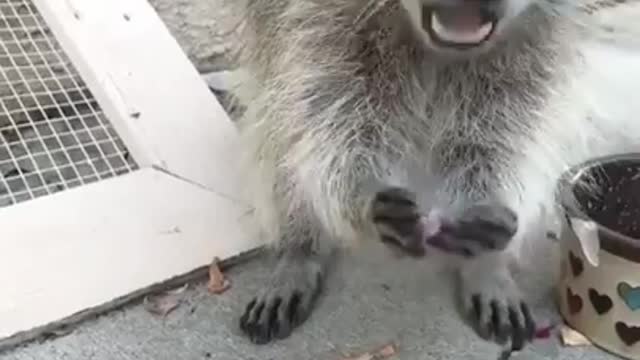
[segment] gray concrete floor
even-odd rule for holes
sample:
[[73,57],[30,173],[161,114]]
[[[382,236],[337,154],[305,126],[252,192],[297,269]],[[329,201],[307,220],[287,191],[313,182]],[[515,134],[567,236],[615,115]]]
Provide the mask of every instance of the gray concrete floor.
[[[392,341],[397,343],[399,352],[394,359],[470,359],[493,360],[498,358],[499,348],[478,339],[460,319],[451,302],[452,291],[447,290],[451,276],[435,269],[428,260],[418,261],[409,258],[397,259],[381,248],[371,248],[356,257],[348,256],[338,270],[340,275],[332,277],[327,295],[320,301],[318,309],[304,326],[289,339],[267,346],[253,346],[238,333],[237,317],[244,304],[259,288],[271,271],[266,259],[257,259],[230,269],[227,273],[234,286],[222,295],[208,295],[204,283],[192,284],[184,294],[184,303],[164,319],[153,316],[139,304],[120,309],[83,324],[67,336],[39,343],[33,343],[0,356],[1,360],[102,360],[192,360],[200,359],[237,360],[243,359],[278,360],[338,360],[342,353],[366,351]],[[614,358],[594,348],[563,348],[553,339],[539,342],[511,359],[526,359],[601,360]],[[538,314],[553,317],[549,287],[544,280],[547,274],[525,277],[527,288]]]

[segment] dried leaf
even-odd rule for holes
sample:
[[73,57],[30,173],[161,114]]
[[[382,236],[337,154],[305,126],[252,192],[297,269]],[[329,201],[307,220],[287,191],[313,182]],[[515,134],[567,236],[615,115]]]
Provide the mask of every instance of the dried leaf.
[[587,346],[592,344],[590,340],[583,335],[577,331],[565,325],[561,327],[560,332],[562,341],[564,346],[573,347],[583,346]]
[[167,294],[170,295],[178,295],[182,294],[188,289],[189,285],[188,283],[187,283],[182,286],[182,287],[174,289],[167,291]]
[[74,329],[74,327],[68,325],[64,325],[57,328],[44,332],[42,336],[42,340],[48,340],[63,337],[73,333]]
[[220,269],[218,264],[220,260],[216,257],[212,262],[209,268],[209,273],[208,292],[215,294],[219,294],[223,293],[229,289],[231,285],[230,280],[226,279],[224,275]]
[[143,305],[144,307],[149,313],[163,317],[164,317],[179,306],[180,302],[180,297],[177,295],[167,294],[151,297],[145,297]]
[[359,355],[348,357],[343,358],[340,360],[381,360],[390,358],[397,354],[397,350],[395,344],[388,344],[376,350]]

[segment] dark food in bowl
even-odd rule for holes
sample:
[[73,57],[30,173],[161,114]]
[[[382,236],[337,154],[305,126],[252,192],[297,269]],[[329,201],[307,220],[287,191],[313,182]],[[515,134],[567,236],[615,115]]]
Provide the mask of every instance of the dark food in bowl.
[[605,163],[601,165],[590,168],[585,175],[588,186],[575,186],[574,191],[575,198],[585,214],[600,225],[628,237],[640,240],[640,158],[638,159],[623,159]]

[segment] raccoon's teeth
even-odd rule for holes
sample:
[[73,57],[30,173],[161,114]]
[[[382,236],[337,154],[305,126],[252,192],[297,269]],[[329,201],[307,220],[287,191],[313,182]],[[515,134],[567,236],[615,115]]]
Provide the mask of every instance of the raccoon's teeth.
[[444,21],[442,21],[438,15],[437,10],[431,13],[431,26],[434,34],[438,36],[439,39],[446,42],[464,44],[476,44],[481,42],[489,36],[493,28],[493,22],[487,22],[478,26],[463,26],[445,25]]

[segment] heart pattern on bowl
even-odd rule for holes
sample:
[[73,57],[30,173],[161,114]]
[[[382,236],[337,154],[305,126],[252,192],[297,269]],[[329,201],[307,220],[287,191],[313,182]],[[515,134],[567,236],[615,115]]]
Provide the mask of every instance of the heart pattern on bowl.
[[640,339],[640,327],[626,325],[624,322],[616,322],[615,327],[616,333],[621,340],[628,346],[631,346],[637,343]]
[[594,288],[589,288],[588,294],[590,301],[594,309],[599,315],[603,315],[610,311],[613,307],[613,302],[611,298],[607,295],[598,293]]
[[640,309],[640,287],[634,287],[629,284],[625,282],[618,283],[617,289],[618,293],[630,310],[635,311]]
[[579,257],[575,256],[573,252],[569,250],[569,261],[573,276],[576,277],[580,276],[584,270],[584,266],[582,261]]
[[578,313],[582,310],[583,304],[582,298],[577,294],[574,294],[571,289],[572,288],[567,287],[567,302],[568,308],[571,314],[574,315]]

